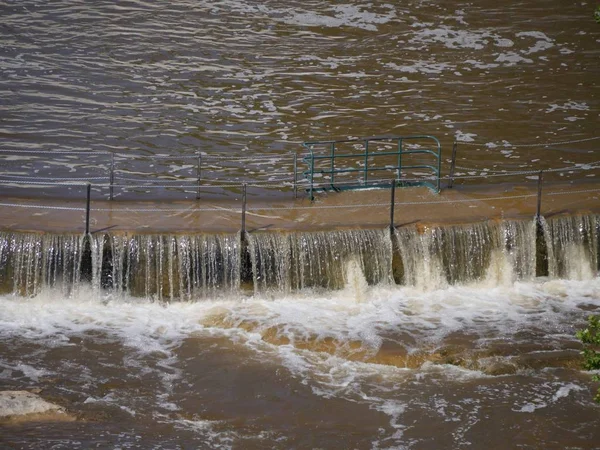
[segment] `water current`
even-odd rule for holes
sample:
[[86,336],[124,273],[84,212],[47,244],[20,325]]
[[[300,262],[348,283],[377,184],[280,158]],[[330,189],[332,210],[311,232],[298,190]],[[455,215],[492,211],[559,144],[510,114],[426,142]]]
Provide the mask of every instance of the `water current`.
[[407,226],[396,229],[282,233],[171,235],[48,235],[7,232],[0,234],[0,338],[3,344],[0,379],[5,390],[33,390],[58,403],[77,419],[73,422],[5,422],[7,443],[33,449],[40,443],[57,448],[120,447],[141,448],[307,448],[320,447],[425,448],[481,446],[490,439],[502,444],[507,435],[519,446],[593,448],[596,442],[598,405],[593,404],[590,374],[581,370],[580,345],[574,336],[589,314],[600,310],[598,215],[549,218],[541,221],[497,221],[451,226]]
[[[6,419],[11,407],[0,406],[0,447],[29,449],[146,448],[162,449],[255,448],[599,448],[598,407],[592,400],[597,385],[581,367],[581,346],[573,335],[600,306],[599,216],[587,214],[532,220],[502,220],[460,225],[407,225],[390,232],[386,229],[234,234],[153,234],[97,232],[88,240],[79,234],[17,233],[0,226],[0,390],[28,390],[65,408],[72,421]],[[81,195],[79,188],[22,187],[14,181],[105,176],[111,157],[91,152],[118,152],[117,181],[137,183],[153,174],[167,182],[195,179],[198,152],[208,163],[201,174],[208,182],[275,182],[274,195],[287,195],[293,157],[303,140],[428,133],[441,139],[445,171],[452,142],[459,139],[458,173],[585,166],[597,162],[598,96],[600,33],[590,2],[528,0],[514,3],[411,0],[401,2],[200,0],[56,1],[0,1],[0,193],[33,197]],[[555,175],[593,180],[594,173]],[[161,199],[178,197],[167,190],[155,194]],[[224,189],[219,194],[236,196],[240,190]],[[146,190],[126,191],[138,200]]]
[[[381,135],[431,134],[442,140],[446,165],[454,139],[477,146],[461,146],[457,165],[481,170],[554,168],[596,162],[594,141],[545,147],[540,144],[596,138],[599,109],[598,90],[600,32],[592,18],[591,4],[534,0],[512,4],[417,1],[338,4],[326,1],[176,1],[103,1],[91,3],[19,1],[1,3],[0,102],[3,106],[0,140],[2,150],[50,152],[42,155],[29,153],[3,156],[4,179],[71,177],[106,177],[108,156],[86,156],[90,151],[117,152],[117,182],[135,184],[156,173],[164,182],[196,177],[194,154],[199,152],[206,158],[247,158],[241,161],[207,160],[202,176],[215,183],[254,182],[289,184],[292,172],[292,152],[301,151],[301,141]],[[148,159],[155,154],[180,156],[166,161]],[[58,155],[57,151],[78,151],[84,155]],[[37,189],[26,194],[43,195],[49,188]],[[256,161],[257,154],[277,159]]]

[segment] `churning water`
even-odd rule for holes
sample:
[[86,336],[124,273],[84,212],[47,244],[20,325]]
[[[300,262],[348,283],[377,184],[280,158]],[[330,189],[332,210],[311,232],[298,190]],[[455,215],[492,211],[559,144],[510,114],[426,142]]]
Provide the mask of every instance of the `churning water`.
[[225,448],[456,447],[514,440],[515,445],[593,448],[597,433],[598,406],[593,403],[590,375],[580,370],[580,347],[573,334],[589,313],[600,310],[599,258],[598,253],[600,221],[597,216],[556,217],[538,224],[534,221],[506,221],[463,225],[372,230],[218,235],[96,235],[92,238],[14,233],[0,234],[1,286],[5,293],[0,300],[0,338],[3,344],[0,376],[5,389],[36,388],[77,416],[78,422],[7,426],[8,442],[31,448],[40,440],[59,448],[102,446],[173,448]]
[[[88,239],[77,235],[0,232],[0,389],[40,389],[42,398],[63,405],[77,421],[0,424],[0,446],[20,448],[471,448],[597,448],[600,437],[592,377],[580,368],[580,346],[573,334],[600,305],[598,215],[578,215],[541,221],[503,221],[447,226],[406,226],[394,230],[340,230],[328,232],[162,235],[98,232]],[[600,27],[592,20],[592,3],[532,0],[504,5],[485,0],[474,3],[429,1],[371,2],[210,0],[52,1],[0,1],[0,105],[0,142],[2,149],[2,180],[105,177],[109,159],[90,151],[119,152],[117,179],[136,182],[156,173],[165,181],[196,176],[193,155],[214,156],[202,175],[211,181],[263,181],[284,184],[292,171],[290,154],[305,140],[392,134],[429,134],[439,137],[445,150],[455,138],[463,142],[458,157],[460,172],[552,168],[597,162],[597,140],[544,147],[541,143],[586,140],[597,134]],[[11,194],[43,196],[49,188],[17,188]],[[176,155],[160,163],[150,155]],[[62,186],[57,195],[67,196],[71,188]],[[61,150],[84,152],[78,155],[57,154]]]

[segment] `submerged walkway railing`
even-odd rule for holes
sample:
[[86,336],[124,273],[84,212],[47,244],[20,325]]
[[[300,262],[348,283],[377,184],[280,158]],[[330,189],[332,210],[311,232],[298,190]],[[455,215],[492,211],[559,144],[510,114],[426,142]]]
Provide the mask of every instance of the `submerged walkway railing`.
[[[452,199],[442,198],[435,200],[396,201],[395,195],[397,187],[393,181],[388,185],[391,193],[389,202],[357,203],[337,205],[333,205],[314,203],[295,203],[288,206],[249,206],[246,193],[248,187],[245,183],[241,187],[242,196],[239,207],[192,206],[184,207],[177,205],[173,207],[142,206],[126,207],[113,206],[97,207],[92,206],[91,191],[92,184],[88,183],[75,185],[85,192],[85,204],[82,200],[81,206],[68,206],[0,201],[0,208],[23,209],[72,212],[80,212],[85,214],[85,234],[90,234],[90,221],[94,214],[105,215],[109,213],[147,213],[161,215],[167,213],[188,215],[192,213],[228,213],[238,215],[240,219],[240,231],[246,234],[246,218],[248,214],[266,213],[273,212],[277,213],[298,211],[318,213],[327,210],[363,210],[368,217],[373,209],[390,210],[389,228],[394,230],[397,222],[395,212],[399,207],[407,208],[421,206],[436,208],[440,206],[449,206],[458,207],[462,205],[476,207],[489,202],[509,202],[517,200],[536,199],[535,213],[531,210],[531,215],[541,220],[543,213],[543,199],[564,196],[586,196],[594,198],[597,204],[596,209],[600,208],[600,186],[583,189],[574,189],[570,187],[546,191],[542,189],[544,171],[539,171],[536,178],[537,182],[537,192],[531,190],[527,193],[521,194],[511,194]],[[569,171],[580,170],[588,171],[600,169],[599,165],[594,167],[578,168],[569,168]],[[505,215],[500,210],[499,215]],[[473,176],[468,176],[464,178],[473,178]]]
[[[394,226],[394,208],[424,205],[428,206],[537,198],[536,216],[543,214],[543,198],[564,195],[590,195],[596,199],[600,190],[593,185],[600,179],[596,177],[600,162],[572,163],[563,167],[546,167],[542,170],[465,167],[456,165],[457,142],[454,147],[449,175],[441,176],[440,142],[430,136],[408,136],[311,142],[305,143],[309,151],[303,154],[289,153],[275,155],[227,156],[193,155],[131,155],[103,152],[53,152],[0,150],[0,190],[5,196],[40,198],[51,190],[69,191],[69,198],[81,199],[81,207],[38,202],[0,201],[0,208],[25,208],[37,210],[80,211],[87,215],[85,231],[89,231],[90,216],[104,212],[188,213],[192,210],[199,212],[227,212],[240,215],[241,228],[245,232],[246,214],[255,211],[309,210],[359,208],[390,208],[390,227]],[[391,202],[339,205],[292,203],[288,206],[257,207],[247,204],[249,192],[260,194],[271,188],[277,191],[276,200],[283,200],[282,191],[293,192],[294,199],[304,189],[312,200],[314,192],[352,189],[358,187],[391,187]],[[449,189],[456,182],[480,181],[488,185],[507,180],[514,186],[526,183],[535,187],[522,194],[511,192],[486,197],[419,201],[397,201],[394,196],[398,186],[427,186],[437,192],[444,186]],[[169,192],[171,199],[183,191],[188,199],[204,199],[204,193],[227,190],[230,201],[232,196],[241,201],[240,208],[216,207],[200,203],[191,208],[166,207],[122,207],[116,206],[98,208],[93,205],[96,200],[115,200],[123,192],[133,191],[136,200],[146,200],[139,195],[159,190]],[[579,188],[575,186],[546,191],[542,183],[550,185],[549,174],[556,180],[586,183]],[[403,157],[430,157],[433,163],[409,162]],[[308,177],[304,178],[305,171],[299,172],[298,161],[309,163]],[[356,147],[352,153],[337,153],[344,146]],[[71,176],[59,176],[55,171],[67,168]],[[360,161],[360,166],[350,167],[344,160]],[[327,148],[329,153],[318,156],[317,147]],[[591,138],[560,143],[584,142],[599,139]],[[433,148],[425,147],[419,140],[429,141]],[[40,194],[31,196],[31,189]],[[426,168],[427,174],[418,171]],[[163,169],[155,169],[158,163]]]
[[[313,200],[315,191],[324,190],[349,190],[374,187],[380,187],[382,180],[387,184],[393,179],[396,186],[426,186],[438,193],[440,189],[441,163],[441,145],[436,137],[425,135],[376,137],[357,139],[317,141],[304,142],[303,146],[309,151],[302,161],[309,167],[302,173],[308,184],[309,197]],[[432,161],[413,160],[407,163],[407,159],[416,156],[427,156]],[[414,177],[416,169],[424,169],[428,171],[423,177]],[[412,173],[411,180],[402,180],[403,172]],[[354,179],[347,179],[357,175]]]
[[32,150],[0,150],[0,187],[6,192],[12,190],[24,192],[28,189],[42,189],[41,194],[51,196],[47,189],[56,189],[57,195],[69,196],[69,187],[88,182],[92,184],[95,191],[112,200],[132,192],[138,197],[142,194],[172,199],[183,192],[183,198],[200,198],[204,194],[224,193],[237,189],[244,183],[267,188],[286,188],[291,189],[296,187],[296,166],[297,156],[295,151],[271,155],[263,154],[226,156],[198,153],[191,155],[151,155],[103,152],[65,151],[52,152]]

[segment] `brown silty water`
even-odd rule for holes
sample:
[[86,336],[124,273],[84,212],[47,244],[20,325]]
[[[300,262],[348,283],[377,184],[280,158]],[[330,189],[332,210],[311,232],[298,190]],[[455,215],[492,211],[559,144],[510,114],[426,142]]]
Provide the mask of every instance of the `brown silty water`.
[[[20,417],[6,405],[0,405],[0,444],[12,448],[453,448],[464,447],[597,448],[599,407],[592,400],[597,385],[581,367],[580,344],[573,335],[600,306],[597,146],[599,26],[592,20],[593,4],[532,1],[511,5],[428,2],[376,3],[201,1],[113,2],[88,4],[19,2],[2,6],[0,168],[0,390],[29,390],[66,408],[71,421]],[[312,203],[302,187],[293,198],[293,153],[298,152],[300,171],[305,170],[301,141],[390,135],[431,134],[442,142],[442,177],[449,175],[452,143],[459,140],[454,187],[436,194],[425,188],[396,189],[395,230],[390,230],[390,189],[319,193]],[[109,201],[107,184],[110,156],[92,152],[117,152],[115,200]],[[91,238],[85,238],[85,179],[92,182]],[[542,219],[537,222],[537,171],[544,169]],[[249,184],[245,226],[247,234],[240,234],[243,182]],[[202,157],[202,197],[196,201],[197,153]],[[71,178],[72,186],[38,184]],[[153,182],[190,188],[149,188]]]

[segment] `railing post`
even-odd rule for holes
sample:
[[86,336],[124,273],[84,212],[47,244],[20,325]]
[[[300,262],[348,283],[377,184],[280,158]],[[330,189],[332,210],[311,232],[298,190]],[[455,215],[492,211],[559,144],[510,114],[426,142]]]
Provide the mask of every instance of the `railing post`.
[[331,183],[331,187],[334,188],[334,183],[335,181],[334,176],[334,172],[335,146],[335,142],[331,142],[331,158],[330,171]]
[[442,152],[440,143],[437,140],[437,193],[439,193],[441,189],[440,190],[441,183],[440,185],[441,173],[441,164]]
[[201,168],[202,158],[201,153],[198,153],[198,157],[197,174],[197,192],[196,199],[200,199],[200,195],[201,177]]
[[[449,179],[448,188],[453,188],[454,178],[455,168],[457,149],[457,141],[454,141],[452,152],[452,156],[450,172]],[[438,176],[439,178],[439,173]]]
[[112,201],[114,197],[114,186],[113,188],[114,182],[115,158],[114,153],[115,152],[111,152],[110,172],[109,179],[109,199]]
[[293,158],[294,181],[293,183],[294,191],[294,197],[296,200],[297,196],[297,153],[294,153]]
[[363,183],[366,187],[367,184],[368,178],[368,156],[369,158],[368,140],[365,140],[365,159],[364,161],[365,165],[364,172]]
[[86,207],[86,212],[85,229],[85,233],[86,237],[89,233],[90,227],[90,214],[91,192],[91,184],[87,182],[87,186]]
[[402,169],[402,157],[403,143],[403,139],[399,137],[398,142],[398,149],[397,170],[397,174],[396,179],[397,177],[398,182],[400,182],[402,175],[401,173]]
[[394,180],[392,180],[391,185],[391,193],[390,214],[390,230],[393,231],[394,229],[394,219],[395,199],[395,192],[396,184]]
[[541,208],[542,192],[543,176],[543,172],[544,171],[540,170],[538,176],[538,188],[537,201],[537,205],[536,220],[539,222],[541,218]]
[[242,210],[241,225],[241,229],[242,235],[244,235],[246,231],[246,193],[247,187],[246,183],[243,184],[242,203]]
[[310,157],[311,161],[310,170],[310,197],[311,203],[314,199],[313,191],[314,181],[314,154],[311,147],[311,152]]

